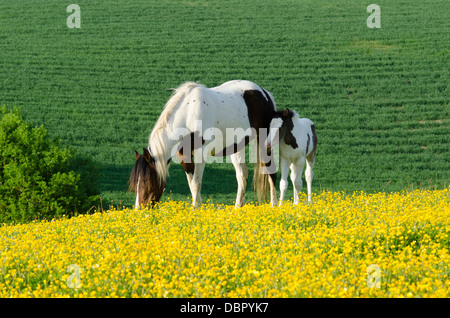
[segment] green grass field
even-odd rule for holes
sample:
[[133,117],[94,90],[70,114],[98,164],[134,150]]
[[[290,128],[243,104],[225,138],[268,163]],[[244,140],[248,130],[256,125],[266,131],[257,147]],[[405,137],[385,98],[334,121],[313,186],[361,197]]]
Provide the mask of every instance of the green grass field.
[[[444,188],[450,181],[449,128],[450,124],[449,89],[450,8],[447,0],[375,1],[381,7],[381,29],[369,29],[366,24],[368,1],[330,0],[286,1],[263,0],[199,1],[149,0],[123,1],[75,1],[81,7],[81,29],[69,29],[66,24],[68,3],[52,0],[4,0],[0,5],[0,105],[20,106],[25,119],[37,125],[44,124],[51,134],[83,154],[89,154],[102,166],[100,184],[102,195],[121,205],[133,205],[134,195],[126,192],[129,173],[134,163],[134,149],[140,150],[147,145],[148,136],[172,89],[186,81],[197,81],[207,86],[215,86],[232,79],[249,79],[273,93],[279,109],[289,107],[316,122],[319,141],[313,191],[327,189],[335,191],[395,191],[408,188]],[[236,194],[236,182],[232,164],[213,164],[206,167],[202,191],[203,200],[231,204]],[[181,165],[171,165],[165,198],[185,200],[190,194]],[[255,200],[249,183],[247,200]]]

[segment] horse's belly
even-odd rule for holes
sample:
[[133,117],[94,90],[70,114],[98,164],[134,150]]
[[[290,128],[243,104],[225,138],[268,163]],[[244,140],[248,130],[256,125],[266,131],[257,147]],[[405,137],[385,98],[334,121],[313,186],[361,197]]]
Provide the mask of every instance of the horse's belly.
[[296,162],[302,158],[306,156],[305,151],[303,147],[294,149],[292,146],[288,145],[283,141],[280,141],[280,147],[279,145],[280,155],[290,162]]

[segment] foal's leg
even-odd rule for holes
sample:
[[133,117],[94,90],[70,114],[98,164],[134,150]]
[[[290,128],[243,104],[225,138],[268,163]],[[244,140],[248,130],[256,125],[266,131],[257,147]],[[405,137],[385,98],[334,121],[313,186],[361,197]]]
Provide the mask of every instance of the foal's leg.
[[240,151],[230,156],[232,162],[235,168],[236,172],[236,177],[238,185],[237,195],[235,203],[235,208],[243,207],[244,203],[245,195],[245,191],[247,184],[248,174],[248,170],[247,166],[245,162],[245,148]]
[[288,178],[289,168],[287,160],[282,157],[280,157],[280,168],[281,172],[280,189],[280,205],[283,204],[284,199],[285,195],[288,185],[287,176]]
[[302,182],[301,175],[303,170],[305,159],[304,157],[300,159],[295,163],[291,163],[290,167],[291,171],[291,175],[290,175],[294,190],[294,204],[298,204],[299,196],[302,186]]
[[306,160],[305,179],[307,184],[308,201],[311,202],[312,182],[314,174],[313,172],[314,162],[315,164],[314,156],[310,157],[307,157]]

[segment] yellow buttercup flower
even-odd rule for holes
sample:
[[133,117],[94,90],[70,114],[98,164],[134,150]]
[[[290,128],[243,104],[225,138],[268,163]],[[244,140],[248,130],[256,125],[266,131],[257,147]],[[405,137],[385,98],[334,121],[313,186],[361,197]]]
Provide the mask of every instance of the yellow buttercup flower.
[[396,193],[346,193],[325,191],[314,196],[311,204],[306,203],[305,194],[297,207],[287,200],[282,207],[248,204],[238,210],[231,206],[208,203],[197,209],[191,208],[189,202],[166,201],[153,208],[136,211],[132,209],[113,210],[46,222],[36,222],[20,225],[4,225],[0,227],[0,297],[450,297],[450,286],[448,278],[450,259],[449,189],[429,191],[422,190]]

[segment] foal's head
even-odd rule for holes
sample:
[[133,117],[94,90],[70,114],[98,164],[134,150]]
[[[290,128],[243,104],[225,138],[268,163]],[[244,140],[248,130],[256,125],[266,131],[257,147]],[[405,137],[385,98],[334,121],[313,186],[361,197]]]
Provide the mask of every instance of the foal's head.
[[277,145],[278,142],[284,138],[286,143],[289,144],[293,141],[290,140],[291,136],[293,137],[291,132],[294,126],[292,118],[297,114],[287,108],[284,110],[275,112],[273,117],[270,123],[270,127],[269,134],[266,141],[266,147],[270,149],[271,148]]
[[151,202],[152,206],[159,201],[166,187],[166,182],[160,183],[158,178],[154,160],[147,148],[143,148],[143,155],[141,155],[135,150],[136,161],[131,173],[129,181],[129,191],[133,191],[136,192],[136,201],[135,208],[138,209],[142,204],[147,205]]

